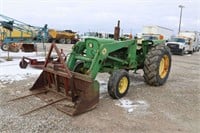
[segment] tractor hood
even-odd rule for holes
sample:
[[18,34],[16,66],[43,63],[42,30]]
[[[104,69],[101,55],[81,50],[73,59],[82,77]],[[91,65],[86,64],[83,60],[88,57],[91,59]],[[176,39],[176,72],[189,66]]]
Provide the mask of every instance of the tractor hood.
[[117,40],[112,39],[108,39],[95,37],[87,37],[86,39],[85,37],[85,42],[90,41],[88,40],[96,41],[101,44],[104,43],[112,43],[116,41]]

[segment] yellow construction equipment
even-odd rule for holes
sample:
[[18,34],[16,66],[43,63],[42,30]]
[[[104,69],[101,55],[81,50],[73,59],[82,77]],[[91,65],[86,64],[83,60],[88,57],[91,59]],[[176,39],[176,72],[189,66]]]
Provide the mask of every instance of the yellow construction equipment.
[[26,52],[31,52],[36,50],[35,43],[38,42],[45,42],[47,39],[47,33],[48,29],[47,28],[47,24],[43,27],[39,27],[33,26],[10,17],[0,14],[0,35],[1,48],[3,51],[7,51],[18,52],[20,48]]
[[58,31],[54,29],[49,29],[48,31],[50,43],[53,39],[54,40],[59,43],[66,44],[68,44],[73,43],[73,44],[77,42],[76,36],[76,32],[74,32],[70,30]]

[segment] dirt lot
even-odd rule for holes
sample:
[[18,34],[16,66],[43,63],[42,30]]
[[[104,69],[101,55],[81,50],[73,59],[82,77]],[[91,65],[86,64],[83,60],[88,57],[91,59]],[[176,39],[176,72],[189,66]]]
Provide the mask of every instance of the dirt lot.
[[[91,111],[75,117],[71,117],[57,110],[52,105],[45,108],[24,116],[19,115],[34,108],[46,104],[34,96],[12,102],[6,102],[9,100],[29,93],[29,89],[37,78],[38,77],[29,75],[26,80],[15,81],[10,84],[0,81],[0,132],[11,132],[15,133],[22,132],[56,132],[95,133],[101,132],[106,133],[175,133],[200,133],[200,62],[200,52],[192,55],[186,55],[182,56],[174,55],[172,57],[172,66],[170,75],[167,83],[160,87],[153,87],[145,84],[142,75],[142,71],[138,71],[138,74],[134,74],[130,71],[131,85],[127,96],[119,100],[114,100],[107,94],[106,85],[108,78],[108,74],[99,74],[97,78],[101,82],[100,101],[97,107]],[[69,52],[72,45],[59,45],[59,48],[63,47],[65,51]],[[0,68],[2,71],[6,71],[6,68]]]

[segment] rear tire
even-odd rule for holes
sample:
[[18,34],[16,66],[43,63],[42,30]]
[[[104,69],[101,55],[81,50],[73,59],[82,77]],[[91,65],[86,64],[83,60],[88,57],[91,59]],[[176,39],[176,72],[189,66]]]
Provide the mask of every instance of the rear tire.
[[144,73],[144,78],[146,83],[150,85],[157,86],[163,85],[166,81],[168,78],[170,72],[171,64],[171,54],[169,48],[163,45],[158,45],[150,50],[147,55],[144,64],[144,69],[143,67]]
[[61,38],[59,41],[60,44],[65,44],[66,42],[65,38]]
[[109,79],[108,86],[108,92],[109,94],[112,98],[117,99],[121,98],[127,94],[129,87],[130,81],[128,72],[125,70],[117,70],[113,72]]
[[66,43],[69,44],[73,43],[72,42],[71,39],[66,39]]

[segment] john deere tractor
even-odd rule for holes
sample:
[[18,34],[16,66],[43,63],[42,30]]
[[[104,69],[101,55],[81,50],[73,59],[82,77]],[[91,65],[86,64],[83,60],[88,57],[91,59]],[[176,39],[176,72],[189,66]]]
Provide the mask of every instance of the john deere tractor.
[[[55,104],[55,107],[65,113],[72,115],[76,115],[85,112],[94,108],[97,104],[99,100],[99,82],[95,80],[98,73],[102,72],[106,72],[110,74],[110,77],[108,83],[108,92],[111,97],[115,99],[121,98],[127,94],[130,84],[129,71],[135,71],[139,69],[143,69],[145,82],[150,85],[157,86],[163,85],[166,81],[170,72],[171,64],[171,55],[169,49],[165,46],[163,41],[155,40],[144,40],[141,44],[137,44],[137,39],[134,39],[122,41],[119,40],[119,28],[117,28],[116,33],[115,39],[87,38],[83,41],[79,41],[74,45],[69,57],[65,62],[62,57],[60,52],[54,43],[52,45],[46,58],[44,66],[43,71],[33,86],[30,90],[36,93],[33,94],[41,94],[37,96],[46,101],[54,101],[48,104]],[[58,55],[58,60],[54,61],[51,57],[51,54],[54,49]],[[41,93],[45,93],[42,97]]]
[[163,85],[166,81],[168,77],[170,71],[171,63],[171,55],[169,49],[160,41],[153,41],[147,40],[142,42],[142,44],[138,45],[136,40],[118,41],[106,39],[94,38],[88,38],[82,42],[78,42],[75,46],[74,44],[73,50],[68,60],[67,65],[71,71],[72,71],[87,75],[95,79],[99,72],[106,72],[110,73],[110,76],[108,84],[108,92],[112,98],[121,98],[127,93],[129,86],[130,81],[129,76],[129,70],[135,71],[139,69],[143,69],[144,73],[144,79],[147,84],[156,86]]

